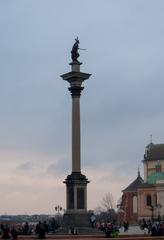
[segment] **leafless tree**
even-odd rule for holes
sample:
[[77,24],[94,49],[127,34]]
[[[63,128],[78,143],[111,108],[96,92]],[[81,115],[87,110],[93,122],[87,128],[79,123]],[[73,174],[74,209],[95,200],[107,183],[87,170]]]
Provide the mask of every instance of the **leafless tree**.
[[109,192],[103,197],[102,201],[102,205],[105,209],[105,210],[109,211],[110,209],[114,209],[115,208],[114,204],[114,200],[113,195]]
[[98,207],[94,209],[94,212],[98,221],[103,221],[107,222],[108,221],[113,222],[113,223],[117,221],[117,214],[115,210],[115,205],[113,196],[109,191],[102,199],[101,203]]

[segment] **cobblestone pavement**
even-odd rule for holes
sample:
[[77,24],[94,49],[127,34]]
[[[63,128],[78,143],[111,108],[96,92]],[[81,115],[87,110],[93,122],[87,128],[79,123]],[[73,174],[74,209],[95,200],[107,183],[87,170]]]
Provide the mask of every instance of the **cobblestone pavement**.
[[120,230],[120,234],[123,235],[139,234],[147,234],[146,231],[145,233],[143,229],[142,231],[138,225],[134,226],[129,226],[129,230],[125,232],[124,233],[124,229],[123,226]]
[[[130,235],[128,236],[135,234],[133,235],[137,235],[139,238],[140,234],[142,237],[144,233],[145,237],[149,235],[143,230],[142,231],[138,225],[134,226],[130,226],[128,231],[124,232],[124,227],[120,228],[120,234],[124,239],[124,236]],[[98,235],[93,237],[92,239],[91,236],[81,236],[83,235],[79,236],[81,235],[75,236],[77,235],[72,236],[68,235],[64,237],[64,240],[71,239],[76,239],[81,240],[79,239],[88,240],[93,240],[91,239],[97,240],[95,239],[99,240],[106,239],[105,234],[103,235],[105,236],[98,236]],[[55,238],[56,240],[60,239],[61,240],[61,236],[57,236],[56,234]]]
[[[120,238],[118,239],[127,240],[125,239],[136,240],[134,239],[142,240],[146,240],[153,239],[153,238],[149,236],[149,235],[139,228],[139,226],[130,226],[128,231],[126,232],[124,232],[123,226],[120,230]],[[106,235],[104,233],[101,237],[101,235],[96,235],[92,236],[88,235],[49,235],[45,238],[48,240],[69,240],[73,239],[78,240],[103,240],[108,239],[104,236]],[[36,239],[36,236],[28,236],[28,238],[25,236],[21,236],[20,235],[19,240],[32,240]],[[154,238],[155,240],[164,239],[164,235],[163,237]],[[117,239],[119,238],[114,238]]]

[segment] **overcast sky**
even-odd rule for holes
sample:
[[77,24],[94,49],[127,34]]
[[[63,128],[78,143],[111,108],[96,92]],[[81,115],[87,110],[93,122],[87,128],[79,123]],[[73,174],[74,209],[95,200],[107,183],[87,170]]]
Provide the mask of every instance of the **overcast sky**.
[[86,175],[91,182],[88,186],[88,209],[93,209],[100,204],[103,196],[108,192],[112,193],[116,203],[121,195],[121,191],[136,178],[139,165],[143,177],[142,161],[145,147],[150,141],[150,134],[153,134],[153,143],[164,143],[163,127],[164,117],[163,105],[164,101],[164,0],[85,0],[81,1],[73,0],[0,0],[0,7],[0,130],[0,214],[49,213],[54,213],[54,206],[59,204],[65,209],[65,186],[62,181],[71,173],[71,97],[68,89],[68,84],[60,78],[60,75],[70,71],[69,64],[71,60],[70,52],[76,36],[80,38],[80,47],[88,50],[81,51],[79,60],[83,63],[80,70],[92,74],[91,78],[84,83],[84,90],[81,97],[81,145],[82,173]]

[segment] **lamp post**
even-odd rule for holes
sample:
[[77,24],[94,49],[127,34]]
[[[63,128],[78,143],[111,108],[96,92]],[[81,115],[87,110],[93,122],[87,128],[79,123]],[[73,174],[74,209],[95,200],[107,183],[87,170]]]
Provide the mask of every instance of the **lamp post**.
[[158,219],[159,223],[161,220],[161,210],[162,206],[159,202],[157,205],[157,209]]
[[151,215],[152,221],[153,223],[154,219],[154,206],[150,205],[150,209],[152,212],[152,217]]
[[57,222],[59,226],[60,224],[59,225],[60,220],[59,222],[60,211],[61,213],[63,209],[62,208],[60,205],[56,205],[55,208],[56,213],[57,211],[57,220],[58,218]]
[[57,211],[58,215],[61,210],[62,212],[62,207],[59,205],[58,205],[54,207],[56,208],[54,209]]

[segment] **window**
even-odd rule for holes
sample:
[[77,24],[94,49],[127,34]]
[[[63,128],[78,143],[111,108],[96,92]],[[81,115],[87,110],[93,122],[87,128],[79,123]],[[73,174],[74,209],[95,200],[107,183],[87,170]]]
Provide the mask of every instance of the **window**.
[[146,205],[148,206],[152,206],[152,199],[151,195],[147,195],[146,198]]
[[158,162],[155,167],[156,171],[156,173],[160,173],[161,171],[161,164]]
[[137,197],[135,195],[133,198],[133,213],[137,213]]

